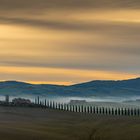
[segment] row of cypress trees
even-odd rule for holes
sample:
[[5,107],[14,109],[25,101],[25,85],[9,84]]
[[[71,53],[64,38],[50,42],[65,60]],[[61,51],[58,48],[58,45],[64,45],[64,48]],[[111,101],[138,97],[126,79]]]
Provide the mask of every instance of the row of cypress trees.
[[95,106],[79,105],[74,105],[62,103],[58,103],[53,101],[49,101],[45,100],[44,102],[40,101],[37,98],[35,101],[35,104],[41,107],[46,108],[61,110],[66,111],[74,112],[85,113],[94,114],[109,115],[130,116],[140,116],[140,109],[138,108],[118,108],[102,107]]

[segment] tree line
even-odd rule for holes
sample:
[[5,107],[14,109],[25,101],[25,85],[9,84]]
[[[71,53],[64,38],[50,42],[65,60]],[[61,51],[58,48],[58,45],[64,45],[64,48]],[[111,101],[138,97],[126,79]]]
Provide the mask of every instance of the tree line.
[[106,115],[110,115],[127,116],[140,116],[140,109],[138,108],[134,108],[114,107],[116,108],[112,107],[101,107],[90,105],[78,105],[62,103],[58,103],[53,101],[49,101],[45,100],[44,102],[40,101],[37,99],[36,98],[35,103],[36,105],[40,107],[54,109],[66,111],[81,113],[96,114]]

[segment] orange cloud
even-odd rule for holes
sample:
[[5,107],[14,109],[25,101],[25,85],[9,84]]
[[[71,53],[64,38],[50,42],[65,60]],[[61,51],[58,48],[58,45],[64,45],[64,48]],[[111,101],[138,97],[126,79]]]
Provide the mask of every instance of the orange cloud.
[[[137,77],[139,76],[135,74],[123,73],[106,71],[88,70],[79,70],[71,69],[53,68],[45,68],[27,67],[15,67],[1,66],[0,69],[0,76],[3,77],[1,80],[11,80],[10,77],[12,78],[13,76],[16,77],[16,80],[21,80],[33,83],[39,83],[58,84],[62,84],[66,85],[83,82],[85,81],[96,80],[119,80],[133,78]],[[27,79],[26,80],[26,75],[29,78]],[[8,75],[8,79],[6,76],[3,75]],[[48,81],[47,79],[48,77]]]
[[16,80],[25,81],[33,83],[44,83],[63,84],[67,85],[87,81],[100,79],[103,80],[117,80],[133,78],[139,76],[140,64],[140,48],[139,46],[140,42],[139,38],[140,30],[140,9],[113,9],[115,8],[107,9],[94,9],[94,8],[82,10],[68,10],[59,8],[59,10],[54,9],[48,10],[42,9],[41,14],[27,15],[20,15],[21,13],[16,14],[12,13],[9,17],[6,15],[1,15],[0,20],[0,80]]

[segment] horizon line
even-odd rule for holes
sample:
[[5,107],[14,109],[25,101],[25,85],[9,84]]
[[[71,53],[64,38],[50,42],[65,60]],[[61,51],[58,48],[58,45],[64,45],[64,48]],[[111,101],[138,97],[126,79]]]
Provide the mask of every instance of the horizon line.
[[[109,80],[104,79],[92,80],[80,82],[75,83],[69,82],[46,82],[38,81],[40,82],[36,81],[38,82],[32,81],[27,81],[13,80],[0,80],[0,84],[2,82],[14,82],[23,83],[35,85],[49,85],[64,86],[70,86],[79,84],[86,83],[94,81],[119,81],[132,80],[139,79],[140,77],[136,77],[132,78],[126,78],[118,80],[109,79]],[[60,83],[62,84],[57,84]]]

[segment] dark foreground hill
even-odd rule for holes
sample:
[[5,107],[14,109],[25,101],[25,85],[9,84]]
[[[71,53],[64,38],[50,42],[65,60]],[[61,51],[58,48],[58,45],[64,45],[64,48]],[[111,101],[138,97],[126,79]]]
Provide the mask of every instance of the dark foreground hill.
[[20,95],[30,95],[34,94],[35,95],[46,95],[69,96],[126,96],[130,95],[135,96],[140,95],[140,78],[138,78],[136,79],[124,80],[120,81],[93,81],[85,83],[78,84],[69,86],[51,85],[47,84],[38,84],[38,85],[21,82],[13,81],[0,82],[0,94]]
[[4,107],[0,107],[0,139],[3,140],[140,140],[140,132],[139,134],[140,126],[140,121],[139,117],[136,118],[132,116],[131,117],[111,116],[99,116],[91,114],[84,114],[68,112],[55,110],[36,108],[32,108]]

